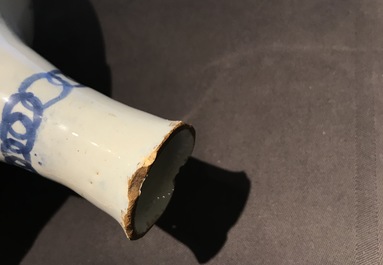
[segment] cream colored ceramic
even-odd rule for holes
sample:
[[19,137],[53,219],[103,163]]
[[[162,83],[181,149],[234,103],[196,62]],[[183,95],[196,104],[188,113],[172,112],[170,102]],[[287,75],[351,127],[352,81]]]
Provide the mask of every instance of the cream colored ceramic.
[[163,119],[126,106],[111,99],[66,77],[52,65],[37,54],[22,42],[18,37],[30,39],[31,25],[27,23],[31,17],[31,11],[27,1],[21,0],[0,0],[0,111],[1,115],[0,128],[1,160],[39,174],[69,187],[117,220],[131,240],[144,235],[165,209],[173,190],[173,180],[179,169],[193,150],[194,135],[191,127],[181,122]]

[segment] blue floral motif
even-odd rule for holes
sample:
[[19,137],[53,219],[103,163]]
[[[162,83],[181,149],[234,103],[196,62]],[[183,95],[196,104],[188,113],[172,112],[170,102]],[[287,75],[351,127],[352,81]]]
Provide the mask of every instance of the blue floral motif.
[[[38,130],[41,124],[44,112],[48,108],[55,104],[69,95],[73,88],[83,86],[79,84],[72,84],[63,77],[62,73],[58,70],[54,70],[49,72],[34,74],[23,81],[18,89],[18,92],[10,96],[4,106],[0,124],[0,136],[1,144],[0,149],[5,161],[10,164],[16,165],[32,172],[36,172],[32,165],[31,152],[34,146]],[[29,90],[34,83],[41,80],[46,80],[51,84],[61,89],[60,94],[56,97],[49,100],[43,104],[41,100]],[[17,122],[21,123],[25,130],[23,133],[15,131],[12,126]],[[31,113],[31,117],[19,111],[15,111],[15,105],[22,106]]]

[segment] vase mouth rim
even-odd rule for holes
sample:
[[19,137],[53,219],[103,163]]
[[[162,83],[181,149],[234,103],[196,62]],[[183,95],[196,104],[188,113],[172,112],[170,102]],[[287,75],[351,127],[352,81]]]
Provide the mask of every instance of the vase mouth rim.
[[[124,230],[129,239],[134,240],[138,239],[145,235],[160,217],[170,201],[174,185],[174,180],[180,169],[186,162],[194,147],[195,141],[195,131],[192,126],[180,121],[171,124],[175,127],[164,137],[162,142],[153,150],[149,156],[145,158],[128,182],[128,209],[122,217]],[[159,208],[153,209],[149,212],[145,213],[147,207],[153,207],[147,202],[157,199],[161,199],[158,197],[164,197],[160,204]],[[156,185],[156,191],[149,194],[144,189],[150,189],[150,186]],[[165,163],[165,176],[162,176],[160,168]],[[161,188],[166,189],[167,197],[163,196]],[[170,156],[175,156],[174,162],[170,159],[165,159]],[[177,144],[184,145],[181,149]],[[149,215],[143,217],[145,214]]]

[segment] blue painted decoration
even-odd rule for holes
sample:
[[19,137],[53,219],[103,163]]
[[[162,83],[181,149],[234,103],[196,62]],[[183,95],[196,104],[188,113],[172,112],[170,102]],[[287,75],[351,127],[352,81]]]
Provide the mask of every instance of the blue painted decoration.
[[[73,88],[83,86],[79,84],[72,84],[63,77],[62,73],[58,70],[54,70],[49,72],[34,74],[23,81],[18,89],[18,92],[10,96],[4,106],[0,124],[0,136],[1,144],[0,149],[5,161],[10,164],[16,165],[32,172],[36,172],[32,165],[31,152],[34,146],[38,130],[41,124],[43,116],[45,110],[63,99],[69,95]],[[60,94],[56,97],[51,99],[43,104],[41,100],[29,90],[34,83],[42,80],[46,80],[51,84],[61,89]],[[25,130],[24,132],[16,132],[12,126],[17,122],[21,123]],[[14,110],[16,105],[21,106],[31,113],[31,118],[24,113]]]

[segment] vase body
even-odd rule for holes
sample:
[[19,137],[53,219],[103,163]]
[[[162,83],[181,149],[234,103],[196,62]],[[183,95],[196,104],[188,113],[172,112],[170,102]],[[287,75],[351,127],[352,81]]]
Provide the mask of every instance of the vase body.
[[130,239],[135,239],[145,234],[165,209],[173,190],[173,179],[192,151],[194,143],[194,132],[192,128],[180,121],[172,121],[160,118],[124,105],[70,79],[26,45],[30,39],[32,27],[24,22],[25,17],[30,18],[31,11],[28,2],[20,0],[10,1],[0,0],[0,160],[36,173],[60,183],[70,188],[110,215],[119,222]]

